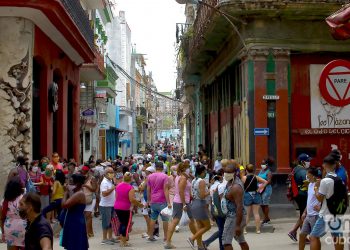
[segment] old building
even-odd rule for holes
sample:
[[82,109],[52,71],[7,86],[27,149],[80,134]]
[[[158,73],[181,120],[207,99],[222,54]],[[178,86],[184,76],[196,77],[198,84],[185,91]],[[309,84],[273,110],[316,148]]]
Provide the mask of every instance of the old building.
[[284,179],[297,155],[303,152],[311,155],[314,159],[312,164],[320,166],[323,158],[332,148],[337,147],[342,151],[344,165],[349,165],[350,139],[348,118],[350,114],[348,104],[342,107],[329,104],[319,90],[319,81],[323,67],[334,59],[348,59],[350,45],[332,39],[325,21],[326,17],[347,1],[327,0],[318,5],[313,1],[254,1],[204,0],[207,4],[215,6],[226,14],[226,18],[214,9],[204,5],[187,5],[187,14],[196,13],[194,24],[189,27],[181,37],[180,66],[182,84],[179,84],[190,102],[194,115],[190,114],[192,126],[188,126],[187,134],[194,138],[195,144],[190,148],[195,149],[200,142],[204,144],[211,157],[220,151],[226,157],[236,158],[243,164],[252,163],[258,165],[264,158],[271,157],[276,161],[272,168],[276,178]]

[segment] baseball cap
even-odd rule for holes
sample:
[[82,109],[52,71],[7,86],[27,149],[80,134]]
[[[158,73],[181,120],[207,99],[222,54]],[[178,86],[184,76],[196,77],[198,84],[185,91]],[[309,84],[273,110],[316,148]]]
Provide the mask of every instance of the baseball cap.
[[306,162],[311,161],[312,158],[307,154],[303,153],[298,156],[298,161],[305,161]]
[[82,169],[82,171],[84,171],[88,172],[90,169],[88,166],[83,166]]
[[157,172],[155,171],[157,170],[153,167],[151,166],[147,168],[146,167],[146,171],[153,173]]

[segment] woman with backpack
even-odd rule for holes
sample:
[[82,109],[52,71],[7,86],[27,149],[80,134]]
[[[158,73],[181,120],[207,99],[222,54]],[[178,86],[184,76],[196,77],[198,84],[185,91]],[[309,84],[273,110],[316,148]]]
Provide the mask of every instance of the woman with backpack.
[[[246,219],[246,225],[248,225],[250,217],[252,211],[255,219],[256,231],[257,234],[260,234],[260,219],[259,210],[261,203],[261,196],[259,192],[257,191],[259,183],[261,185],[261,189],[263,189],[268,183],[266,180],[254,174],[254,165],[250,164],[249,163],[246,167],[246,175],[242,177],[242,181],[244,184],[244,204],[246,207],[247,212]],[[244,233],[247,233],[246,229],[244,229]]]

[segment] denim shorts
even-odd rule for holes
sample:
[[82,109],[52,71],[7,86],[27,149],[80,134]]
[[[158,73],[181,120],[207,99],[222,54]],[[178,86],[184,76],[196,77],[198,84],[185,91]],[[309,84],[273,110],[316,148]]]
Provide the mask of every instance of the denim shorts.
[[[343,232],[334,230],[331,229],[331,225],[326,227],[326,221],[321,217],[319,217],[316,222],[310,234],[310,236],[320,238],[324,236],[328,232],[330,232],[333,238],[334,237],[341,237],[343,236]],[[336,227],[342,229],[341,225]],[[328,222],[327,221],[328,225],[330,225],[330,222]],[[339,221],[341,223],[342,223],[340,219]]]
[[99,207],[102,220],[102,228],[106,230],[111,228],[111,220],[113,215],[114,209],[113,207],[103,207],[101,206]]
[[259,205],[261,204],[261,195],[257,192],[253,191],[255,192],[245,192],[244,195],[244,206]]
[[225,222],[223,231],[222,236],[222,244],[225,245],[232,245],[233,238],[234,239],[235,239],[237,243],[241,244],[246,242],[243,230],[246,225],[246,216],[244,215],[240,226],[242,230],[242,232],[240,236],[238,236],[235,234],[236,222],[236,216],[227,216]]
[[160,214],[162,210],[168,206],[167,203],[155,203],[151,204],[151,213],[150,218],[154,221],[158,220],[159,215],[160,215],[163,222],[167,222],[169,219],[169,218]]
[[272,193],[272,189],[271,185],[267,185],[269,186],[266,186],[265,190],[261,195],[261,205],[269,205],[270,203],[270,201]]
[[306,216],[305,220],[304,220],[300,233],[301,231],[301,234],[309,235],[312,231],[316,222],[318,219],[318,215],[314,215],[316,216]]

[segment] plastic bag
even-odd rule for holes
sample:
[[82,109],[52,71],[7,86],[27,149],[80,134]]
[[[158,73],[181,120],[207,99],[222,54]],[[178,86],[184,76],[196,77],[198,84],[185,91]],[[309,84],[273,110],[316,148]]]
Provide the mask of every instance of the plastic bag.
[[162,215],[169,218],[172,217],[173,210],[171,209],[173,208],[169,208],[168,207],[164,208],[161,212],[161,216]]
[[183,227],[188,225],[190,221],[189,217],[186,211],[183,211],[182,216],[179,223],[180,226]]

